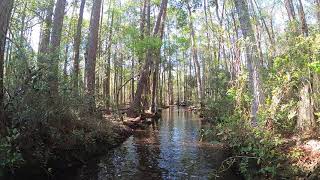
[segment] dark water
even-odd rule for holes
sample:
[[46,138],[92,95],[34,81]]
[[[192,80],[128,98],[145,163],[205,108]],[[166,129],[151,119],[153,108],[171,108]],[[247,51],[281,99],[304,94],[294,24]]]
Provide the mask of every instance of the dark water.
[[[141,180],[154,179],[212,179],[215,177],[210,175],[214,169],[219,168],[220,164],[224,159],[226,155],[222,148],[218,145],[199,142],[200,136],[201,123],[197,116],[190,112],[186,112],[184,109],[172,108],[164,111],[161,120],[144,130],[137,130],[124,144],[110,152],[104,157],[99,160],[80,169],[71,179],[90,179],[94,180],[121,179],[137,179]],[[240,179],[232,174],[232,172],[227,172],[221,179]]]

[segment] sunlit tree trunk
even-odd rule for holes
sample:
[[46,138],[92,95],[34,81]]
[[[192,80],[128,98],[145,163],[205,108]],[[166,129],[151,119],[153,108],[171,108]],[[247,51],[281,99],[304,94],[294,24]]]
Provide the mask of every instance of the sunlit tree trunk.
[[290,22],[296,21],[296,15],[293,2],[292,0],[285,0],[285,5],[289,19],[289,21],[292,21]]
[[61,38],[63,23],[66,4],[66,0],[58,0],[56,3],[55,7],[53,24],[51,38],[50,44],[51,48],[51,59],[49,65],[49,72],[48,79],[51,96],[55,97],[56,96],[58,95],[58,88],[59,64],[59,60],[60,46]]
[[79,95],[79,76],[80,70],[79,66],[80,58],[80,50],[82,30],[82,26],[84,10],[86,0],[81,0],[80,10],[78,19],[76,32],[74,40],[74,51],[73,70],[73,86],[75,95]]
[[[153,55],[151,50],[149,47],[147,50],[147,58],[146,56],[147,61],[150,61],[149,71],[147,76],[145,85],[144,89],[143,107],[144,109],[148,108],[149,104],[148,100],[150,92],[150,80],[149,76],[150,76],[151,69],[154,64],[151,60]],[[147,9],[146,18],[147,16],[146,23],[146,35],[147,37],[151,37],[151,2],[152,1],[148,0],[147,5]]]
[[86,93],[89,109],[90,112],[94,111],[95,107],[95,80],[96,60],[98,44],[99,26],[100,19],[101,3],[102,5],[101,0],[94,0],[92,8],[92,12],[90,24],[90,30],[88,43],[88,57],[85,70],[86,72]]
[[[159,49],[155,54],[155,61],[156,61],[154,66],[155,66],[153,74],[152,93],[151,108],[151,112],[155,113],[156,111],[156,106],[158,102],[157,101],[158,90],[159,82],[158,83],[159,77],[159,69],[161,57],[161,49]],[[165,9],[161,25],[160,37],[161,41],[162,41],[164,34],[164,30],[166,18],[166,11]]]
[[[314,100],[312,96],[312,91],[316,92],[319,87],[319,78],[317,74],[316,73],[313,77],[309,75],[308,75],[304,77],[303,78],[300,89],[299,90],[299,95],[300,99],[298,103],[298,110],[297,129],[298,129],[300,133],[307,133],[314,130],[314,129],[316,125],[314,114]],[[298,10],[301,28],[300,29],[301,34],[306,37],[308,36],[308,28],[307,24],[304,10],[303,5],[301,0],[297,0],[299,1]],[[313,84],[311,84],[309,80],[313,80]]]
[[5,127],[6,123],[4,115],[4,57],[6,42],[6,37],[12,10],[14,1],[12,0],[1,0],[0,3],[0,52],[0,135],[5,132]]
[[201,69],[198,57],[198,49],[197,47],[194,26],[192,16],[192,10],[190,5],[188,4],[187,4],[189,16],[189,24],[191,40],[192,52],[192,59],[195,65],[195,69],[197,84],[197,88],[198,100],[202,105],[203,97],[203,90],[201,76]]
[[252,118],[251,119],[252,125],[256,125],[257,123],[257,116],[258,110],[260,105],[263,105],[264,101],[264,95],[261,86],[260,62],[258,58],[258,51],[256,45],[256,41],[251,23],[248,9],[248,5],[246,1],[247,0],[234,0],[234,2],[238,15],[240,23],[240,25],[244,38],[249,40],[249,41],[246,45],[246,52],[247,68],[249,72],[249,79],[250,91],[253,98],[251,110],[251,114]]
[[317,125],[316,124],[314,116],[314,104],[313,99],[311,95],[311,89],[310,84],[308,81],[304,81],[303,83],[302,81],[302,85],[299,90],[300,100],[298,104],[298,112],[297,129],[302,133],[307,133],[314,130],[313,128]]

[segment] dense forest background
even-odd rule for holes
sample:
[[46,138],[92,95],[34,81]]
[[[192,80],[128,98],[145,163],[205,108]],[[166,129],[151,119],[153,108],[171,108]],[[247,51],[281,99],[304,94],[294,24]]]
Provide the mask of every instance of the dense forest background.
[[[226,163],[238,162],[240,170],[245,177],[286,177],[296,175],[316,177],[319,160],[315,158],[319,153],[320,143],[317,144],[320,100],[320,0],[314,0],[124,0],[0,0],[0,7],[0,161],[0,175],[5,171],[32,164],[48,165],[54,154],[60,157],[69,156],[64,150],[79,146],[86,153],[99,151],[99,143],[106,143],[111,147],[122,139],[126,131],[119,121],[140,117],[147,111],[149,115],[156,115],[159,109],[173,105],[190,106],[212,125],[203,130],[203,135],[207,141],[219,139],[231,147],[235,156],[227,160]],[[311,141],[315,143],[311,150],[303,147]],[[250,168],[253,162],[258,170]]]

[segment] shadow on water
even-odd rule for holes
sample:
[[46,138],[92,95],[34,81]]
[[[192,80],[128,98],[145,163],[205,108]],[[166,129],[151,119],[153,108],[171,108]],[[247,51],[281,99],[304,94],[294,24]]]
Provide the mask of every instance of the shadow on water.
[[[61,179],[94,180],[121,179],[140,179],[144,180],[151,179],[212,179],[211,173],[220,166],[221,162],[229,155],[220,146],[199,142],[200,134],[201,122],[198,117],[191,112],[187,112],[185,109],[175,107],[163,111],[162,118],[143,130],[136,130],[134,134],[125,142],[119,147],[111,151],[103,157],[97,159],[93,159],[92,162],[75,171],[65,173],[53,179]],[[241,179],[229,171],[221,179]]]

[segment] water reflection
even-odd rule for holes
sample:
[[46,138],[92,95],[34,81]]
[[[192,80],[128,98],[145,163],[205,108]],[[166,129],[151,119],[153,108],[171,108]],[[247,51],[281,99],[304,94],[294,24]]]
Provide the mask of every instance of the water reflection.
[[[208,179],[210,174],[214,168],[218,168],[225,155],[221,149],[213,145],[199,143],[199,132],[201,125],[199,119],[193,113],[177,108],[172,108],[163,111],[162,119],[155,123],[145,130],[138,130],[120,147],[115,149],[104,157],[96,166],[94,170],[95,174],[89,178],[102,180],[111,179],[199,179]],[[224,179],[238,179],[229,173]]]

